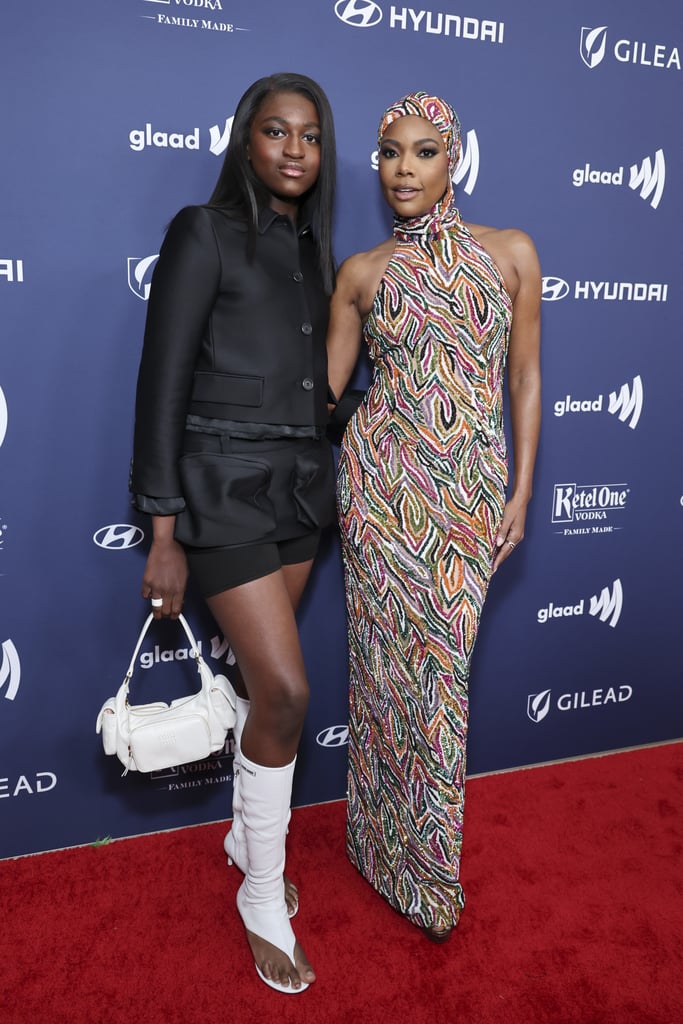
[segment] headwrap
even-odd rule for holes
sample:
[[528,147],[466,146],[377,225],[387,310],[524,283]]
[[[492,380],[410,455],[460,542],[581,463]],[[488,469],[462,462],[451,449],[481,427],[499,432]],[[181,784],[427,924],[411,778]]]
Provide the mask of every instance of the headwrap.
[[424,118],[434,125],[442,137],[448,158],[448,183],[443,196],[431,211],[419,218],[406,218],[394,215],[394,235],[399,238],[413,237],[438,238],[461,221],[455,205],[452,180],[461,155],[461,128],[459,119],[454,109],[447,101],[422,91],[416,91],[405,96],[387,108],[381,119],[378,130],[378,143],[380,143],[389,126],[400,117],[412,115]]

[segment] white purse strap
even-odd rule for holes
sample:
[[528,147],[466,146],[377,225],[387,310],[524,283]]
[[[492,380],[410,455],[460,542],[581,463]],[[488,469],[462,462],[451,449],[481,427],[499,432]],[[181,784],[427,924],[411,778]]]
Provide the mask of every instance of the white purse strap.
[[[145,637],[154,618],[153,613],[150,613],[144,623],[137,641],[124,682],[126,690],[133,674],[137,657]],[[194,657],[198,665],[202,663],[202,658],[193,634],[187,621],[181,613],[178,618],[183,628],[190,643]]]

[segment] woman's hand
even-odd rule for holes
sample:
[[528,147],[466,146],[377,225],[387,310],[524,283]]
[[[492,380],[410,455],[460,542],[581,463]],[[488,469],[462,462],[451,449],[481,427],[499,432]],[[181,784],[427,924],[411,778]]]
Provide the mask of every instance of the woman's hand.
[[141,592],[144,599],[151,599],[153,616],[157,619],[164,617],[177,619],[182,610],[188,575],[187,559],[183,548],[173,537],[173,528],[175,524],[175,517],[155,517],[153,518],[154,526],[154,536],[144,572]]
[[523,540],[526,515],[527,501],[513,496],[505,507],[503,518],[495,541],[496,549],[494,554],[492,572],[495,573],[499,566],[510,556],[517,545]]

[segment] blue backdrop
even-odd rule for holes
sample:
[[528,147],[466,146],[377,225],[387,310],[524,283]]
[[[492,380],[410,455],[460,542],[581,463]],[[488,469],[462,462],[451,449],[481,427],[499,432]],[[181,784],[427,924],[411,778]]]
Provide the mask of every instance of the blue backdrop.
[[[683,732],[680,584],[683,472],[680,453],[682,148],[681,119],[683,9],[667,0],[582,0],[557,7],[538,0],[428,0],[429,8],[366,0],[34,0],[5,9],[0,44],[2,160],[0,164],[0,603],[0,857],[225,818],[230,814],[231,749],[209,762],[151,776],[122,775],[118,761],[104,756],[93,726],[99,706],[120,684],[147,605],[138,597],[149,523],[131,509],[127,488],[134,390],[150,277],[166,223],[181,205],[206,201],[217,176],[237,99],[255,78],[277,70],[298,70],[318,79],[329,94],[337,123],[339,159],[336,257],[377,244],[390,230],[375,178],[375,127],[385,105],[415,87],[442,94],[458,108],[466,152],[457,177],[460,208],[467,220],[526,229],[535,240],[545,276],[543,318],[544,419],[535,490],[525,541],[494,579],[473,664],[469,769],[477,773],[679,737]],[[296,805],[339,798],[345,793],[346,651],[341,567],[336,537],[329,535],[299,618],[313,694],[294,788]],[[184,685],[188,651],[179,626],[156,626],[134,682],[143,701],[153,689]],[[214,670],[226,664],[226,644],[196,597],[186,610]]]

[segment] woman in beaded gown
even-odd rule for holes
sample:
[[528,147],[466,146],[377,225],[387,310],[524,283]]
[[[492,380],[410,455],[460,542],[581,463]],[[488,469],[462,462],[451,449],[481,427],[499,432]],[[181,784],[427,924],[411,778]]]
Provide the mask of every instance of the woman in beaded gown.
[[[540,422],[539,322],[541,281],[535,249],[525,233],[464,224],[455,205],[451,181],[460,153],[460,127],[454,109],[438,98],[414,92],[386,110],[379,127],[379,173],[383,193],[394,213],[393,237],[372,250],[350,257],[339,270],[328,340],[329,381],[333,397],[346,388],[364,336],[373,365],[371,385],[343,437],[339,464],[338,501],[347,600],[350,670],[350,717],[347,852],[352,862],[378,892],[436,942],[446,940],[464,905],[459,869],[462,839],[469,672],[480,616],[491,575],[523,538]],[[506,504],[507,469],[501,389],[507,360],[515,478]]]

